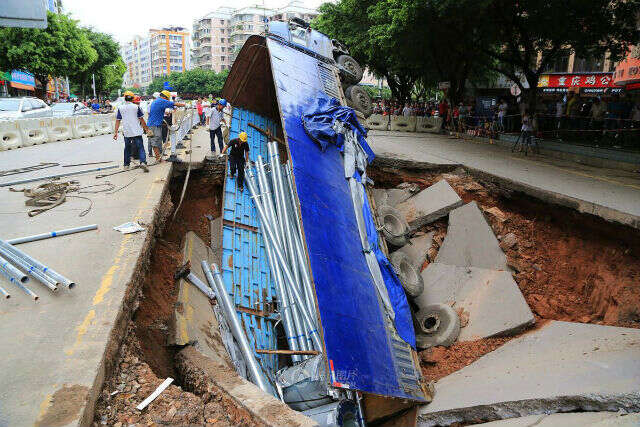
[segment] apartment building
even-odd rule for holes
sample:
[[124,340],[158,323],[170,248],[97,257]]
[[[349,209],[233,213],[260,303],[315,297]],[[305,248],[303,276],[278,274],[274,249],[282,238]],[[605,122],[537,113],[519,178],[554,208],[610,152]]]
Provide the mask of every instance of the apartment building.
[[227,7],[220,7],[215,11],[208,14],[201,18],[194,21],[193,26],[193,49],[191,53],[193,67],[213,70],[217,72],[230,68],[231,64],[229,39],[230,35],[229,23],[235,9]]
[[167,75],[173,72],[182,72],[191,68],[191,49],[190,34],[184,27],[168,27],[159,29],[150,29],[147,37],[136,36],[128,43],[121,47],[121,55],[127,67],[123,83],[125,87],[148,87],[153,79],[158,76]]
[[315,9],[304,7],[300,1],[293,1],[279,8],[266,8],[260,5],[256,5],[239,8],[220,7],[213,12],[194,21],[193,40],[194,48],[192,54],[194,67],[214,70],[218,72],[226,69],[230,69],[237,54],[247,39],[254,34],[264,33],[266,23],[270,20],[286,20],[296,17],[309,21],[319,14]]

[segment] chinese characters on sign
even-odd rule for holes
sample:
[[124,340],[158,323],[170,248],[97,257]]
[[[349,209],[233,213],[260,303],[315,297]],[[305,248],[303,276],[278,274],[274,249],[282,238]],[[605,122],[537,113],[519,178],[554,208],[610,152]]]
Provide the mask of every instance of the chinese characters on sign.
[[571,87],[584,88],[598,88],[615,87],[612,77],[612,73],[594,73],[592,74],[554,74],[542,75],[539,80],[538,87],[547,88],[567,88]]

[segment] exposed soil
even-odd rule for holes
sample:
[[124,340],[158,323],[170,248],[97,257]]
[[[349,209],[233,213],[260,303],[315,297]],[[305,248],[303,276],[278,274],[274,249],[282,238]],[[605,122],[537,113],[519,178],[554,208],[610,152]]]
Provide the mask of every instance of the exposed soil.
[[[150,269],[143,282],[141,296],[120,351],[119,360],[113,373],[106,381],[96,409],[94,425],[118,426],[135,423],[146,425],[168,424],[175,425],[193,424],[210,426],[234,424],[237,420],[228,418],[222,406],[209,396],[200,396],[181,389],[179,374],[174,367],[174,356],[177,349],[167,344],[167,336],[177,295],[177,286],[172,276],[182,261],[181,247],[183,238],[187,231],[193,231],[206,242],[210,242],[209,220],[204,215],[220,216],[221,210],[221,184],[219,179],[201,176],[192,173],[184,200],[175,220],[170,219],[161,237],[157,239],[151,254]],[[143,411],[139,411],[134,407],[147,397],[167,377],[175,378],[174,383]],[[170,188],[172,205],[177,207],[184,180],[180,178],[172,181]]]
[[[465,202],[476,201],[499,239],[517,283],[536,317],[538,326],[548,320],[559,320],[636,328],[640,328],[640,293],[637,288],[640,281],[640,231],[631,228],[607,222],[597,217],[583,214],[567,208],[546,204],[522,194],[499,188],[490,183],[476,180],[461,169],[451,173],[416,173],[382,168],[368,171],[370,178],[388,189],[404,182],[417,183],[422,190],[444,177]],[[513,337],[503,337],[455,344],[448,348],[438,348],[421,352],[423,371],[427,380],[436,380],[469,364],[478,358],[498,347]],[[423,266],[423,270],[437,253],[441,241],[434,241],[430,256]],[[443,225],[434,223],[429,225],[442,233]]]

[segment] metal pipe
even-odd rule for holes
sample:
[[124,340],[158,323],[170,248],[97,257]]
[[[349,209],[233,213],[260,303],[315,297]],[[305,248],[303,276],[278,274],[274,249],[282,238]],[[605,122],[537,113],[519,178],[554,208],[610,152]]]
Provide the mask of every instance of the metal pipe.
[[58,273],[54,270],[46,266],[20,250],[9,244],[5,241],[0,239],[0,248],[3,248],[15,254],[19,257],[23,259],[41,271],[44,275],[48,277],[54,281],[60,283],[69,289],[73,288],[75,285],[75,283]]
[[8,182],[6,183],[0,183],[0,187],[3,187],[15,185],[51,179],[76,175],[93,172],[101,171],[120,167],[117,165],[113,165],[109,166],[78,171],[40,177]]
[[28,276],[15,267],[7,260],[0,255],[0,267],[10,276],[14,279],[22,283],[28,282]]
[[4,295],[5,299],[9,299],[10,297],[10,295],[4,288],[0,287],[0,293],[2,293]]
[[[282,319],[288,344],[292,350],[299,350],[297,338],[297,333],[294,329],[294,324],[292,318],[291,307],[285,287],[283,277],[273,252],[273,246],[275,243],[269,240],[263,235],[264,242],[270,268],[274,277],[274,281],[276,285],[277,293],[280,299],[280,306],[282,313]],[[253,176],[246,176],[247,185],[256,205],[262,204],[258,197]],[[267,187],[261,186],[262,191],[259,196],[263,200],[265,205],[271,205],[269,201],[270,195]],[[296,362],[302,361],[300,355],[294,355],[291,359]],[[260,166],[262,165],[261,158],[257,158],[258,171],[260,174]],[[261,224],[267,219],[261,217]],[[258,175],[259,180],[261,175]]]
[[26,260],[17,256],[15,253],[8,251],[3,247],[0,246],[0,254],[10,260],[13,264],[18,266],[23,269],[26,273],[42,283],[50,289],[51,291],[56,292],[58,289],[58,282],[42,273],[37,267],[31,264]]
[[[6,276],[9,280],[23,291],[28,295],[34,299],[34,301],[36,301],[40,298],[35,293],[25,286],[19,281],[16,280],[12,277],[7,274],[5,270],[0,270],[0,274],[1,273]],[[10,295],[6,292],[5,290],[6,295]],[[10,296],[6,296],[7,299]]]
[[187,280],[195,286],[206,295],[209,299],[213,299],[215,296],[215,294],[213,290],[192,273],[190,272],[186,277]]
[[83,226],[74,228],[66,229],[45,233],[18,238],[7,240],[6,242],[11,245],[15,245],[23,243],[46,239],[60,236],[82,232],[92,230],[98,229],[98,224],[93,224],[91,225]]
[[[213,264],[213,282],[216,287],[217,297],[218,301],[220,302],[235,339],[238,343],[249,368],[256,383],[264,392],[272,394],[263,375],[260,367],[237,316],[235,308],[232,303],[222,281],[217,264]],[[201,264],[207,278],[212,273],[206,261],[202,261]]]
[[[303,319],[312,332],[311,335],[313,338],[314,344],[318,350],[323,349],[316,329],[314,329],[314,323],[308,313],[297,288],[294,283],[293,276],[288,266],[285,261],[285,257],[279,247],[275,246],[274,248],[276,256],[279,261],[286,280],[289,282],[290,287],[293,291],[293,294],[303,317]],[[274,232],[269,223],[262,221],[263,228],[267,236],[272,240],[274,240]],[[265,217],[264,211],[259,203],[255,203],[261,220]],[[248,176],[253,177],[253,173],[250,168],[246,167],[246,174]],[[255,194],[255,190],[251,191],[253,196]]]

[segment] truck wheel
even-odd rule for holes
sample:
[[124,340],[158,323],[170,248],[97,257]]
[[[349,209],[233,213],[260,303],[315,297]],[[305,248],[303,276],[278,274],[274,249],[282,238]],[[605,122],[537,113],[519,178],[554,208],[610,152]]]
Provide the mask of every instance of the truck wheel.
[[345,95],[351,102],[353,108],[361,112],[366,118],[370,116],[373,111],[373,107],[372,102],[366,90],[360,86],[349,86],[345,91]]
[[396,209],[388,205],[384,205],[377,208],[379,220],[381,226],[383,235],[386,241],[391,245],[398,247],[404,246],[407,242],[406,234],[408,233],[409,229],[408,225],[403,215]]
[[416,343],[418,348],[428,348],[436,346],[451,346],[457,339],[460,332],[460,321],[458,315],[452,307],[447,304],[432,304],[423,308],[415,315],[416,333]]
[[359,65],[355,59],[348,55],[339,55],[336,60],[337,63],[344,68],[354,75],[356,77],[345,77],[348,83],[355,84],[359,83],[362,79],[363,75],[363,68]]
[[390,255],[390,261],[400,280],[406,293],[411,297],[416,297],[423,293],[424,287],[423,279],[417,270],[412,264],[411,260],[404,252],[396,251]]

